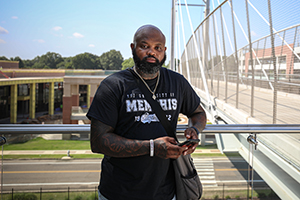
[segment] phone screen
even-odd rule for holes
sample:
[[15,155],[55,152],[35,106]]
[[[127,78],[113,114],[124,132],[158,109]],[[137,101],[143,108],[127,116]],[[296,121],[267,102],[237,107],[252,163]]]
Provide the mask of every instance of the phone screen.
[[200,142],[200,140],[198,139],[190,139],[185,141],[181,143],[176,144],[179,146],[186,146],[193,145]]

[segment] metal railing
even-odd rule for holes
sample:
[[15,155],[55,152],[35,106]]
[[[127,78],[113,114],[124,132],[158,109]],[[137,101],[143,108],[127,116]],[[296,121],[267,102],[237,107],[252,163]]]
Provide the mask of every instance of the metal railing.
[[[281,187],[281,185],[288,186],[289,183],[293,183],[293,187],[300,187],[300,163],[295,162],[279,152],[277,152],[274,148],[263,141],[260,141],[260,134],[274,135],[290,133],[289,134],[300,134],[300,125],[296,124],[279,125],[269,124],[221,124],[219,125],[207,125],[203,132],[204,133],[209,133],[231,135],[237,148],[237,152],[239,152],[249,164],[248,176],[249,188],[254,188],[253,176],[251,177],[253,170],[257,171],[263,179],[267,179],[270,177],[277,177],[270,169],[275,166],[279,165],[279,167],[285,170],[285,179],[281,180],[284,183],[275,183]],[[72,134],[74,133],[85,134],[90,132],[90,125],[56,124],[0,124],[0,134],[7,136],[21,135],[28,134]],[[273,190],[280,194],[281,198],[283,196],[287,198],[298,196],[300,196],[300,190],[293,190],[292,186],[288,190],[284,187],[278,190]],[[184,131],[187,127],[187,125],[177,125],[177,134],[183,136]],[[264,155],[267,151],[268,155]],[[282,160],[279,163],[278,160]]]
[[[275,124],[221,124],[209,125],[209,123],[201,133],[224,133],[224,134],[228,133],[233,134],[231,133],[238,134],[242,133],[273,134],[287,134],[285,133],[300,134],[300,124],[288,124],[284,125],[280,124],[273,125]],[[60,134],[83,133],[90,133],[90,125],[88,124],[79,125],[75,124],[0,124],[0,135],[11,134],[13,135],[18,134]],[[177,125],[177,134],[182,134],[189,125]]]
[[[213,10],[201,23],[196,29],[187,43],[181,58],[180,65],[175,68],[186,77],[194,87],[205,91],[208,104],[215,105],[212,99],[216,98],[222,100],[238,109],[245,111],[252,117],[262,114],[256,99],[257,95],[254,91],[258,88],[264,88],[272,91],[265,97],[272,100],[264,102],[265,106],[271,108],[263,111],[263,115],[269,117],[263,122],[268,124],[285,123],[292,123],[288,121],[282,122],[283,115],[280,109],[277,105],[281,103],[279,97],[279,92],[288,94],[292,94],[298,99],[300,99],[300,19],[297,15],[300,5],[299,1],[288,2],[271,0],[262,1],[258,0],[248,0],[244,1],[236,0],[226,0],[217,6],[211,1]],[[291,101],[284,101],[285,106],[296,107]],[[247,96],[247,107],[244,106],[245,101],[241,93]]]

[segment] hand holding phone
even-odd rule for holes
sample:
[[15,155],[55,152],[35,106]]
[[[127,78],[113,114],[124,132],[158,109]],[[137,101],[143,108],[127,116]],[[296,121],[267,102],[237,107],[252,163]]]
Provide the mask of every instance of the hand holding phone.
[[193,145],[200,142],[200,140],[198,139],[189,139],[181,143],[176,144],[179,146],[186,146]]

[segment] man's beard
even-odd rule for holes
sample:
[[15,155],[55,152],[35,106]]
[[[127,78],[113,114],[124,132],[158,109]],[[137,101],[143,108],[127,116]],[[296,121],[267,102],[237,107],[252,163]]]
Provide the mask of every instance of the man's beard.
[[[165,53],[164,57],[160,63],[159,60],[153,56],[149,55],[144,57],[142,60],[138,57],[136,53],[136,49],[134,48],[132,51],[133,57],[134,63],[135,61],[135,65],[142,73],[149,74],[154,74],[158,72],[164,63],[166,59],[166,55]],[[157,61],[155,63],[151,63],[147,62],[147,58],[153,58]]]

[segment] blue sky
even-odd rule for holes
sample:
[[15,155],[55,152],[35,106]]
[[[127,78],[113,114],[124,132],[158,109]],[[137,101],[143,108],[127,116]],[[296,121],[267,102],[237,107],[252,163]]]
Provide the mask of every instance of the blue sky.
[[[37,56],[41,56],[49,51],[61,54],[63,57],[74,56],[81,53],[88,52],[99,56],[103,53],[113,49],[120,51],[125,60],[131,56],[130,44],[137,28],[145,24],[152,24],[158,26],[167,37],[167,46],[169,49],[170,41],[171,19],[171,0],[105,0],[89,0],[85,1],[79,0],[45,0],[41,1],[35,0],[0,0],[0,56],[6,56],[7,58],[19,56],[23,59],[32,59]],[[194,15],[195,22],[194,29],[200,22],[203,11],[203,7],[190,7],[191,15]],[[203,3],[196,0],[189,0],[188,3]],[[185,37],[190,38],[190,33]]]

